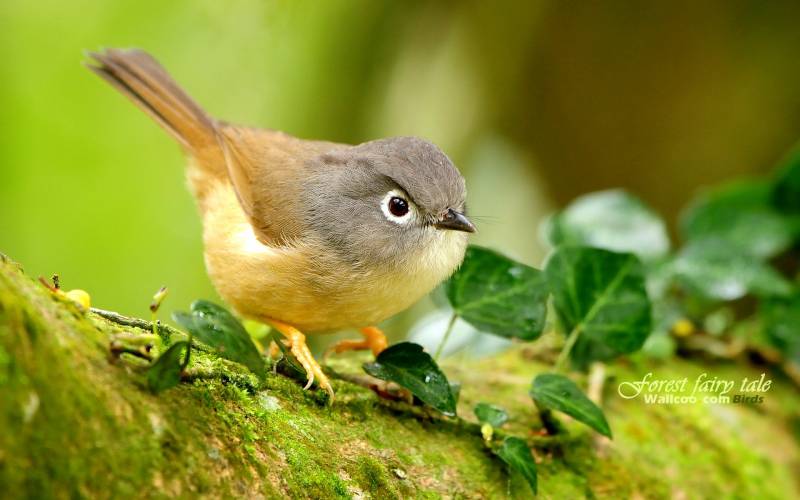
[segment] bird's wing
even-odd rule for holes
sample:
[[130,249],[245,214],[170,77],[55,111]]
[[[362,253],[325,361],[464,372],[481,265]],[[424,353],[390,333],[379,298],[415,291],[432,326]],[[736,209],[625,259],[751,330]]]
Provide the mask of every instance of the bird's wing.
[[219,137],[224,154],[229,177],[242,207],[248,217],[259,240],[268,245],[285,245],[302,238],[306,228],[303,188],[310,171],[309,160],[340,145],[318,141],[305,141],[277,131],[220,124]]

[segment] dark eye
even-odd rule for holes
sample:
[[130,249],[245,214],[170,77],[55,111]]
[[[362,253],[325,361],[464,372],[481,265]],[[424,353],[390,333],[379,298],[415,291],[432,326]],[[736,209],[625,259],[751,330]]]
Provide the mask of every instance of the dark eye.
[[408,203],[405,199],[398,197],[392,197],[389,201],[388,207],[391,214],[397,217],[401,217],[405,215],[409,212],[409,208]]

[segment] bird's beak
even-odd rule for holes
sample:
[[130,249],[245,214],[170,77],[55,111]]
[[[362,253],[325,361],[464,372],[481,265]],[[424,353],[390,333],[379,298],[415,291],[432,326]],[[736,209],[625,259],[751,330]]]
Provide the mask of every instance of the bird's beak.
[[463,214],[452,209],[448,209],[447,213],[438,221],[433,225],[439,229],[444,229],[460,231],[471,233],[477,232],[473,223]]

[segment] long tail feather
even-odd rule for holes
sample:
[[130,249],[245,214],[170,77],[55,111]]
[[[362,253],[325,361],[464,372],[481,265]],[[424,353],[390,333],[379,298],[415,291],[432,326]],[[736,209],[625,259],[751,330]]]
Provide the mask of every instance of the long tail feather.
[[206,114],[175,82],[158,62],[144,51],[135,50],[110,49],[102,53],[88,53],[96,64],[87,64],[87,67],[107,81],[118,90],[129,98],[158,123],[190,153],[195,153],[209,147],[218,147],[215,121]]

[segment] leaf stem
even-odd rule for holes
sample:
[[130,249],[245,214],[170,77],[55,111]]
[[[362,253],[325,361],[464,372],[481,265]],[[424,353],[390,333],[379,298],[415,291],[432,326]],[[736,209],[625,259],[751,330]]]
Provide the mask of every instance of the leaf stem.
[[442,339],[438,347],[434,356],[434,360],[438,362],[438,360],[445,346],[454,327],[455,323],[458,318],[458,314],[453,313],[451,317]]
[[579,324],[575,326],[569,334],[565,343],[554,365],[554,370],[557,372],[563,372],[566,367],[566,363],[570,353],[582,330],[582,324]]
[[552,413],[550,409],[542,407],[534,401],[534,404],[538,412],[543,428],[547,431],[548,435],[553,436],[560,434],[563,430],[563,427],[561,423]]

